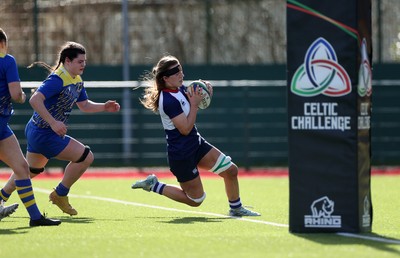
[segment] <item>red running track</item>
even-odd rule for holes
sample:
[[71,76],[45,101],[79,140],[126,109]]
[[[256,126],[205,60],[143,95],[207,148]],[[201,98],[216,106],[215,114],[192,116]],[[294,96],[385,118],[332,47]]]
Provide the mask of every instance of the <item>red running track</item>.
[[[173,177],[172,173],[166,168],[147,168],[143,169],[131,168],[91,168],[80,178],[101,178],[105,179],[112,178],[143,178],[150,174],[157,174],[158,177],[162,178],[169,177]],[[288,177],[288,168],[282,167],[272,168],[258,168],[249,170],[239,169],[239,177]],[[372,175],[400,175],[400,167],[373,167],[371,170]],[[58,179],[62,177],[63,171],[58,168],[50,168],[34,179]],[[11,169],[0,169],[0,180],[7,180],[11,173]],[[201,177],[217,177],[215,174],[205,171],[201,171]]]

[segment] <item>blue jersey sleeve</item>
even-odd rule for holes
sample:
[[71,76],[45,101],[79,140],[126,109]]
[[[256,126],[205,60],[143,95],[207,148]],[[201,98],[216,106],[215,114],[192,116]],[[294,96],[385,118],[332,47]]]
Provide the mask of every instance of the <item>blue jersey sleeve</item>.
[[20,80],[17,67],[16,61],[14,57],[8,54],[4,55],[5,54],[0,53],[0,115],[11,115],[13,112],[13,107],[9,90],[8,84],[14,82],[19,82]]
[[9,64],[6,70],[6,73],[7,83],[15,82],[19,82],[20,80],[18,72],[18,70],[15,58],[13,56],[9,55],[8,54],[9,60]]
[[84,87],[83,87],[77,100],[77,102],[79,102],[84,101],[88,99],[88,96],[86,91]]
[[50,75],[42,84],[38,89],[37,91],[41,93],[45,96],[46,99],[48,99],[59,94],[62,91],[63,87],[63,80],[59,77],[54,75]]
[[177,116],[183,113],[182,107],[177,99],[169,94],[165,94],[164,96],[163,107],[165,114],[167,114],[170,119],[172,119]]

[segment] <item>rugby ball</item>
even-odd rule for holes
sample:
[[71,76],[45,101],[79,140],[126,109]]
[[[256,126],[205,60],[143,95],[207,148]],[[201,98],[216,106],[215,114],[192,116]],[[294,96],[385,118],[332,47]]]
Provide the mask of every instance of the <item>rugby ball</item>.
[[188,91],[190,95],[191,94],[199,87],[201,88],[201,92],[202,98],[201,102],[200,102],[198,107],[201,109],[205,109],[210,105],[211,101],[211,96],[209,91],[205,83],[199,80],[195,80],[197,81],[193,81],[186,87],[187,93]]

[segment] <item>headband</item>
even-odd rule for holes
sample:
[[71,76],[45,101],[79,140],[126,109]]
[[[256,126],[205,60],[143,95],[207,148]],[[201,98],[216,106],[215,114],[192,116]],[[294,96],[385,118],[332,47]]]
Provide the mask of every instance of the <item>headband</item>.
[[175,74],[179,72],[180,72],[180,65],[177,65],[177,66],[173,68],[160,73],[161,76],[170,76]]

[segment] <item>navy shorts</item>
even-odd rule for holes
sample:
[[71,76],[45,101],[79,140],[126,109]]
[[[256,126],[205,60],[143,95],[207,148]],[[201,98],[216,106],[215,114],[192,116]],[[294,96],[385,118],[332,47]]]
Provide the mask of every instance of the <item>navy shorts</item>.
[[61,137],[54,132],[51,128],[40,128],[36,126],[30,121],[25,128],[25,135],[27,139],[27,151],[34,153],[38,153],[44,155],[48,159],[55,157],[65,149],[70,141],[70,138],[67,134],[65,137]]
[[11,128],[9,127],[8,122],[11,116],[0,116],[0,140],[3,140],[9,137],[14,134]]
[[168,158],[168,161],[170,169],[180,183],[186,182],[194,179],[199,176],[199,172],[197,168],[197,165],[202,158],[214,147],[202,138],[199,146],[194,154],[183,160],[175,160]]

